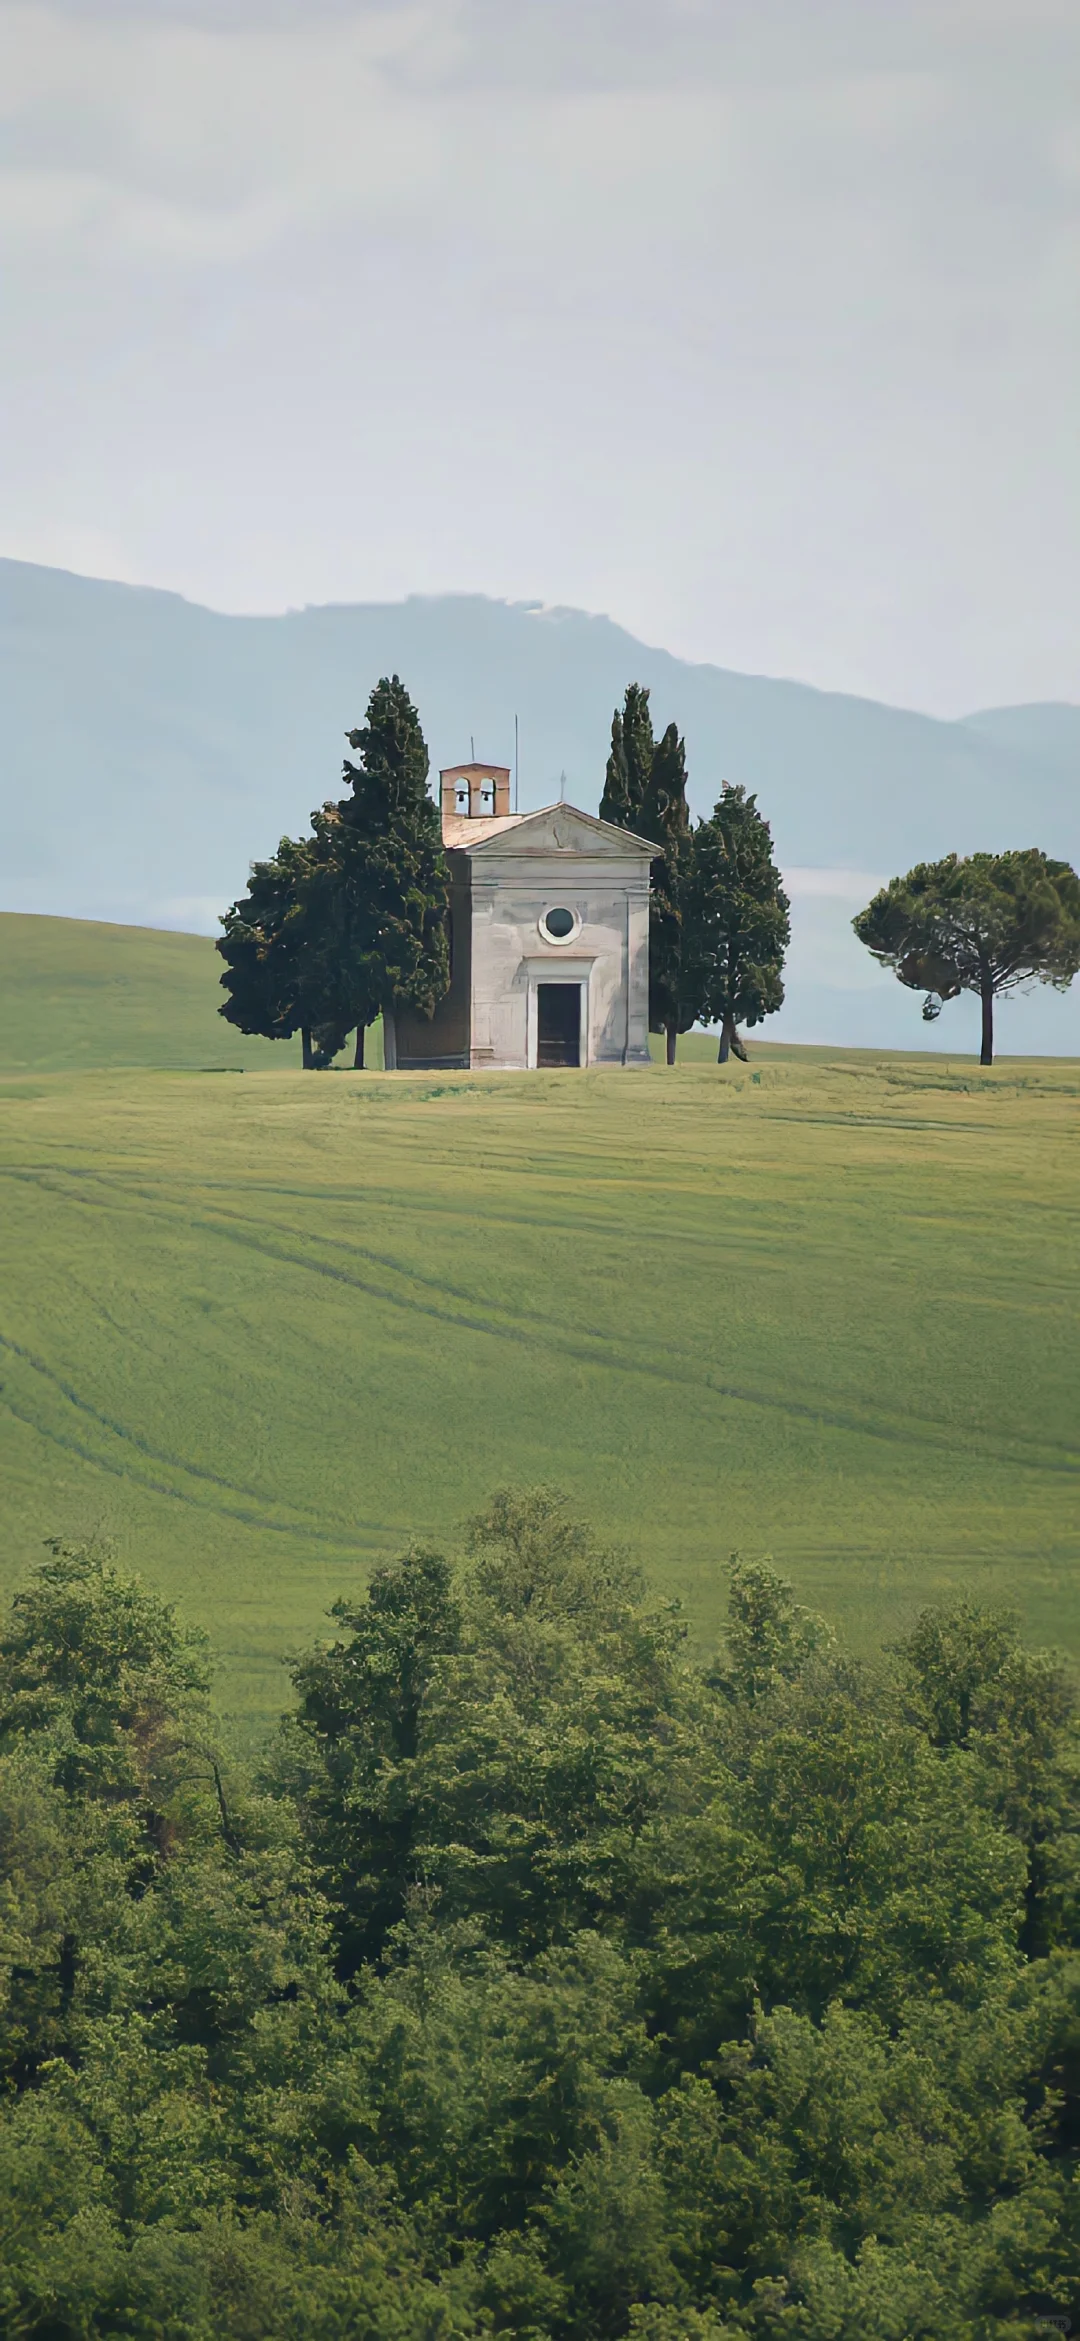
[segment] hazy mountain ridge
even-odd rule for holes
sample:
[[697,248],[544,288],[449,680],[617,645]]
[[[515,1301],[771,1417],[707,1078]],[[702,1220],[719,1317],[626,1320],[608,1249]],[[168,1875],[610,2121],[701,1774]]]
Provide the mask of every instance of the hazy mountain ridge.
[[[707,811],[725,777],[757,790],[785,869],[857,872],[831,894],[813,880],[798,913],[787,1037],[917,1042],[927,1037],[911,1001],[880,981],[846,927],[864,880],[948,850],[1036,843],[1073,860],[1080,858],[1080,707],[1058,705],[982,710],[957,723],[789,682],[685,662],[636,640],[607,617],[472,596],[417,597],[398,604],[335,605],[255,618],[217,614],[172,594],[0,561],[0,672],[3,678],[0,908],[210,929],[216,908],[242,889],[249,860],[305,824],[311,807],[337,791],[346,729],[361,719],[371,685],[383,671],[400,671],[420,709],[435,766],[461,759],[474,736],[479,755],[512,761],[515,712],[520,719],[522,808],[559,794],[594,808],[602,785],[612,707],[631,678],[650,684],[657,726],[675,718],[686,735],[693,807]],[[1080,1047],[1075,1006],[1041,993],[1021,1010],[1029,1046]],[[961,1047],[961,1008],[935,1037]]]

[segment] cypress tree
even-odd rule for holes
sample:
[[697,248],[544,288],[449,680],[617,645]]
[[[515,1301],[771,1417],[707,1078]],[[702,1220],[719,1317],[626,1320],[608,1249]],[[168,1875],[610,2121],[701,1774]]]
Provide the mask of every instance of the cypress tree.
[[622,712],[617,708],[613,713],[611,731],[611,743],[599,813],[600,819],[620,827],[629,827],[629,788]]
[[650,782],[654,750],[654,741],[647,688],[633,682],[626,689],[623,710],[613,713],[611,744],[599,817],[620,827],[639,831],[641,810]]
[[228,996],[218,1012],[239,1030],[273,1039],[287,1039],[300,1030],[305,1068],[329,1062],[344,1039],[349,1023],[342,1023],[332,960],[325,948],[325,907],[315,840],[281,839],[276,855],[252,865],[247,894],[232,904],[222,920],[224,933],[215,946],[227,965],[220,981]]
[[321,860],[329,875],[326,916],[326,945],[340,971],[340,993],[357,1028],[357,1065],[363,1065],[364,1027],[383,1013],[388,1061],[393,1062],[393,1018],[396,1005],[407,1005],[430,1017],[449,984],[448,873],[442,849],[439,813],[427,790],[429,759],[417,712],[398,676],[381,679],[370,696],[366,723],[346,735],[360,762],[345,762],[342,774],[352,793],[312,816]]
[[662,847],[651,865],[649,1003],[650,1030],[665,1032],[667,1064],[675,1063],[677,1034],[695,1022],[695,1010],[687,996],[683,967],[684,900],[690,880],[693,855],[686,792],[685,742],[672,722],[655,747],[639,814],[640,833]]
[[655,753],[654,735],[649,703],[650,697],[649,688],[631,683],[625,695],[624,718],[624,744],[627,763],[629,801],[632,822],[639,819],[649,790]]
[[783,1004],[782,966],[790,935],[789,905],[773,857],[770,826],[757,810],[756,797],[727,783],[710,819],[699,823],[693,837],[692,869],[684,903],[683,966],[685,990],[695,1005],[695,1020],[721,1024],[718,1061],[726,1062],[731,1051],[744,1060],[746,1052],[737,1028],[741,1022],[753,1027]]

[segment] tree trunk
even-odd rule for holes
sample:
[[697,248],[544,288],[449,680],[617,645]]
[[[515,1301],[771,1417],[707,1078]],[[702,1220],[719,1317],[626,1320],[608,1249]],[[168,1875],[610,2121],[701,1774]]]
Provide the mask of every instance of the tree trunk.
[[384,1071],[397,1070],[396,1028],[394,1011],[390,1009],[383,1009],[383,1031]]
[[361,1022],[357,1027],[354,1060],[354,1069],[365,1069],[365,1026]]
[[992,982],[984,980],[981,990],[981,1047],[980,1064],[986,1066],[993,1064],[993,1007],[994,995]]
[[302,1051],[302,1064],[304,1069],[312,1069],[314,1064],[314,1054],[312,1044],[311,1029],[307,1027],[301,1027]]
[[728,1015],[723,1019],[718,1052],[718,1063],[723,1064],[727,1063],[732,1052],[742,1062],[747,1062],[747,1053],[733,1016]]
[[675,1065],[677,1048],[677,1028],[672,1024],[665,1026],[666,1036],[666,1063],[670,1066]]

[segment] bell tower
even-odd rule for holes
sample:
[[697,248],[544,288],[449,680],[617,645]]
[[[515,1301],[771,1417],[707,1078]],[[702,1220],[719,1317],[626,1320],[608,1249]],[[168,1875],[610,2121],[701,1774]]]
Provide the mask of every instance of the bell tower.
[[471,761],[460,766],[442,769],[440,773],[441,815],[461,818],[508,817],[510,813],[510,768]]

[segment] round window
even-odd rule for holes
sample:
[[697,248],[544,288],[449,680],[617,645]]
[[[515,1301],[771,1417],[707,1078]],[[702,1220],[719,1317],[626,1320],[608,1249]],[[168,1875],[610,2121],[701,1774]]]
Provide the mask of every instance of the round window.
[[544,931],[549,938],[556,941],[564,941],[574,932],[578,922],[572,912],[564,907],[558,906],[550,909],[545,913],[542,924]]

